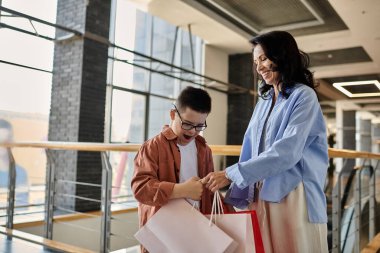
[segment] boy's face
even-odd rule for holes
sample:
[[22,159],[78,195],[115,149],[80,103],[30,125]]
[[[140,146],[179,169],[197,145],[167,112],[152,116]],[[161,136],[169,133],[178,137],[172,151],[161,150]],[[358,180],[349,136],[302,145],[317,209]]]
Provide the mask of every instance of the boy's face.
[[170,111],[171,123],[170,127],[177,136],[177,143],[184,146],[191,142],[200,132],[195,130],[195,128],[188,130],[183,129],[182,124],[196,126],[204,126],[206,123],[206,119],[208,115],[207,113],[202,113],[195,111],[188,107],[186,107],[184,111],[178,111],[178,112],[174,109]]

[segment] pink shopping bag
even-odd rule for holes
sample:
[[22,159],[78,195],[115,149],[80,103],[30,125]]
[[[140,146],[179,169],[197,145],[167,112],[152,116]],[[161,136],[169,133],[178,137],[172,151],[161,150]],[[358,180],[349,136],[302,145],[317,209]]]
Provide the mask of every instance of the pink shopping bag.
[[177,199],[170,201],[148,220],[146,224],[135,234],[135,238],[151,253],[192,253],[197,252],[224,253],[233,253],[237,247],[237,242],[224,232],[220,228],[209,222],[207,218],[183,199]]
[[261,234],[257,217],[255,210],[249,211],[245,211],[229,213],[224,213],[223,203],[219,191],[214,196],[212,212],[211,215],[206,216],[210,219],[220,228],[235,240],[238,244],[238,248],[233,253],[264,253],[264,247],[262,241]]
[[[235,240],[238,244],[238,246],[234,253],[264,253],[264,247],[262,241],[261,235],[257,218],[255,211],[244,211],[240,212],[232,213],[227,213],[216,215],[214,220],[215,224]],[[210,214],[205,217],[210,217]]]

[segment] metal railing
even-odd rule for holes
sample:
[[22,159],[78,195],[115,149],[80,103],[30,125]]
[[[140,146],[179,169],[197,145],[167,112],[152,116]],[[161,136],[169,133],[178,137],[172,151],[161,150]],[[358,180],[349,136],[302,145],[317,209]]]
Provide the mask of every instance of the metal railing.
[[375,167],[371,165],[369,160],[366,158],[361,166],[357,166],[350,170],[342,170],[338,173],[336,182],[332,196],[332,243],[331,252],[359,252],[376,234],[380,229],[378,217],[380,213],[375,211],[379,209],[380,198],[376,198],[380,193],[379,183],[376,183],[378,168],[378,159],[375,163]]
[[[353,159],[363,159],[362,165],[351,169],[348,174],[344,169],[337,173],[332,194],[332,208],[331,217],[332,223],[330,247],[330,252],[358,252],[373,238],[380,228],[376,223],[377,219],[376,209],[379,204],[376,198],[380,193],[376,181],[380,154],[347,150],[334,149],[330,148],[329,153],[330,158],[337,158],[346,160]],[[101,200],[88,199],[100,203],[101,208],[100,242],[100,252],[110,252],[110,236],[120,236],[111,233],[111,219],[120,220],[111,217],[112,191],[112,167],[109,157],[109,152],[113,151],[128,152],[136,152],[140,148],[140,144],[120,144],[86,143],[48,142],[19,142],[0,145],[8,149],[8,154],[10,158],[8,195],[7,200],[7,213],[6,228],[13,228],[14,205],[16,176],[15,171],[15,163],[12,153],[12,148],[44,148],[47,156],[47,177],[44,227],[45,231],[44,236],[48,239],[53,239],[54,219],[54,212],[57,208],[54,203],[56,194],[55,185],[57,181],[52,150],[68,150],[100,152],[102,163],[102,181],[100,185],[92,184],[92,186],[101,187]],[[235,145],[210,145],[214,155],[233,156],[240,155],[241,146]],[[375,166],[371,165],[371,159],[377,160]],[[97,216],[99,215],[83,214],[89,216]],[[82,182],[72,182],[78,184]],[[73,197],[85,198],[80,196]]]

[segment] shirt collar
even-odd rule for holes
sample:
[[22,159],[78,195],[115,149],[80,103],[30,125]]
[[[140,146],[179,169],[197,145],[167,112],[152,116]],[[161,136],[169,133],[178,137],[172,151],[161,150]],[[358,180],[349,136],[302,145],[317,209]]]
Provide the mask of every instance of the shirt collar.
[[168,125],[164,125],[163,130],[162,128],[162,133],[168,141],[169,140],[173,140],[177,138],[177,137],[173,131]]
[[[289,87],[287,88],[287,92],[289,95],[298,87],[302,85],[303,84],[297,83],[291,87]],[[268,95],[269,94],[271,98],[273,97],[275,93],[274,94],[274,89],[273,87],[268,91]],[[284,95],[283,96],[283,91],[279,91],[279,95],[278,98],[282,98]]]

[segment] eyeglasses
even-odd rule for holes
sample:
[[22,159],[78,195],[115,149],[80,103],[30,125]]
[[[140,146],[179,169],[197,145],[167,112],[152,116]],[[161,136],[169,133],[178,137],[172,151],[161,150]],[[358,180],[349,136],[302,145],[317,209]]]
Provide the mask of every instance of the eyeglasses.
[[194,125],[189,123],[183,122],[182,118],[176,106],[173,104],[174,107],[180,119],[181,123],[181,128],[185,130],[190,130],[194,128],[195,130],[199,132],[205,130],[207,128],[207,124],[206,121],[204,125]]

